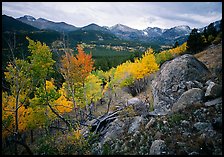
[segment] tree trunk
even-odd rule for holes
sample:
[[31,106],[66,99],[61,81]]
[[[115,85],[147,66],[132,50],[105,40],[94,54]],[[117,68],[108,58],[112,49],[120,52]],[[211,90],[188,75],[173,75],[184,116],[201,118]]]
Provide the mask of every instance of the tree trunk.
[[84,119],[87,119],[89,114],[88,101],[87,100],[85,87],[85,83],[83,81],[83,85],[84,95],[85,102],[86,114],[84,114],[88,116]]
[[[16,104],[15,119],[15,136],[14,134],[15,140],[16,141],[18,141],[18,123],[19,125],[18,118],[18,111],[19,107],[18,109],[19,105],[19,92],[16,96]],[[18,155],[17,144],[15,141],[15,144],[15,155]]]
[[48,102],[47,104],[50,108],[52,112],[58,116],[63,122],[65,122],[69,130],[71,130],[71,126],[72,126],[67,120],[54,110],[50,104]]

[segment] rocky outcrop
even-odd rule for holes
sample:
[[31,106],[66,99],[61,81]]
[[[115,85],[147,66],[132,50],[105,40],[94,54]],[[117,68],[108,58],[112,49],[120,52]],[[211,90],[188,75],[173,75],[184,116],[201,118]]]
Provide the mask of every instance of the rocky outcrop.
[[152,82],[152,91],[154,99],[154,106],[155,112],[160,113],[164,113],[171,111],[173,104],[177,102],[177,101],[183,93],[189,89],[194,88],[201,88],[206,80],[206,78],[209,73],[209,71],[205,65],[199,61],[193,56],[188,54],[185,54],[163,64],[157,74],[155,79]]
[[139,129],[141,123],[143,123],[143,117],[141,116],[136,116],[135,118],[134,116],[134,121],[133,122],[128,130],[128,132],[129,134],[135,132]]

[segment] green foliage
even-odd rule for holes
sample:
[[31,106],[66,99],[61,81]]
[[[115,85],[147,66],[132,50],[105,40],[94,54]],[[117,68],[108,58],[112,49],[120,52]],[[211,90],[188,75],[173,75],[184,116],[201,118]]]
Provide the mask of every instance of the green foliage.
[[43,84],[44,81],[51,72],[53,72],[53,67],[52,67],[55,62],[52,58],[52,52],[51,52],[49,47],[45,44],[40,44],[42,43],[38,41],[36,42],[27,37],[28,42],[29,40],[29,46],[28,46],[30,53],[31,51],[31,56],[27,57],[30,59],[31,65],[31,72],[36,83],[41,80]]
[[59,152],[56,145],[55,146],[54,138],[50,136],[46,135],[44,136],[43,137],[38,139],[37,144],[37,148],[35,148],[35,153],[38,155],[58,155],[59,153]]
[[212,41],[216,38],[212,35],[209,35],[208,38],[208,43],[212,43]]
[[31,80],[30,69],[30,65],[27,61],[19,59],[17,59],[13,62],[15,63],[9,63],[7,67],[6,68],[7,72],[4,73],[6,81],[10,84],[10,90],[11,94],[15,96],[18,94],[20,95],[20,93],[27,93],[29,89],[29,86],[31,86]]
[[175,125],[179,124],[181,121],[182,119],[183,121],[186,117],[182,114],[178,113],[171,115],[168,120],[168,123],[172,125],[172,126]]
[[216,45],[220,43],[222,40],[222,32],[220,32],[213,41],[212,43]]
[[111,155],[112,153],[111,145],[107,143],[106,142],[103,146],[102,151],[102,155]]
[[161,65],[163,63],[168,60],[172,59],[173,58],[172,54],[168,51],[163,52],[165,53],[159,53],[155,54],[155,56],[157,64]]
[[191,53],[195,53],[201,51],[205,45],[204,41],[203,40],[202,36],[200,33],[199,34],[197,29],[193,29],[192,32],[191,32],[189,37],[187,41],[187,50],[191,52]]
[[[194,54],[202,50],[206,47],[210,45],[211,44],[217,44],[221,41],[222,37],[219,35],[222,31],[222,29],[219,29],[218,32],[214,26],[214,23],[210,23],[207,28],[206,27],[202,33],[198,33],[197,30],[198,29],[193,29],[187,41],[187,50],[192,53]],[[222,28],[222,20],[221,23],[220,28]]]

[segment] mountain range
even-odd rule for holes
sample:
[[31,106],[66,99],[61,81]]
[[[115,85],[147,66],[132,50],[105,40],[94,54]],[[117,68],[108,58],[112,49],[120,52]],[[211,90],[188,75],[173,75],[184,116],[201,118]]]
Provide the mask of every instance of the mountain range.
[[[83,27],[78,27],[68,24],[64,22],[55,22],[42,18],[35,19],[34,17],[27,15],[20,17],[16,19],[9,17],[5,15],[1,15],[3,16],[3,20],[7,18],[11,18],[11,20],[16,20],[17,26],[21,25],[28,24],[25,28],[33,30],[33,31],[37,29],[40,30],[48,30],[52,31],[68,33],[73,34],[81,34],[82,36],[76,38],[81,38],[82,41],[83,36],[85,37],[89,34],[93,35],[94,31],[96,36],[97,40],[104,40],[105,36],[112,36],[109,38],[117,38],[121,40],[132,41],[136,41],[146,43],[156,43],[160,45],[173,45],[177,40],[180,44],[186,41],[192,29],[189,26],[185,25],[178,26],[167,29],[164,29],[156,27],[149,27],[145,29],[141,30],[135,29],[122,24],[117,24],[111,27],[105,26],[100,26],[94,23],[88,25]],[[220,21],[216,21],[215,26],[219,27]],[[202,28],[198,28],[199,31],[203,31],[206,26]],[[9,28],[5,26],[7,31]],[[6,21],[9,22],[10,20]],[[3,26],[4,31],[4,25]],[[11,28],[14,29],[16,28]],[[99,34],[100,31],[100,36]]]
[[121,39],[134,41],[151,42],[158,42],[162,44],[170,44],[176,42],[174,41],[184,42],[187,38],[191,30],[189,26],[179,26],[168,29],[163,29],[156,27],[149,27],[143,30],[134,29],[129,27],[122,24],[117,24],[111,27],[105,26],[100,26],[96,24],[93,23],[83,27],[79,27],[73,26],[63,22],[55,22],[51,21],[41,18],[35,19],[34,17],[27,15],[24,16],[16,19],[22,22],[37,28],[39,29],[43,29],[52,30],[60,32],[68,32],[80,30],[85,31],[95,30],[96,31],[101,31],[113,34],[117,37]]

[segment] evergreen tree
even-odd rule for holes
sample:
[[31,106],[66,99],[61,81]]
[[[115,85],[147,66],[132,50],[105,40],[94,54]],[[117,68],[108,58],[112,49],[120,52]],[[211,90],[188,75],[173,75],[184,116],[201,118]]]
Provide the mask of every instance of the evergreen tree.
[[174,48],[178,47],[179,45],[178,41],[176,41],[173,47]]
[[187,51],[192,52],[190,53],[195,53],[200,51],[204,48],[205,44],[205,41],[203,39],[201,34],[197,32],[199,31],[198,30],[194,28],[190,34],[190,35],[187,41]]
[[207,30],[208,36],[211,35],[215,37],[216,37],[217,33],[215,26],[214,28],[214,23],[212,23],[208,25]]

